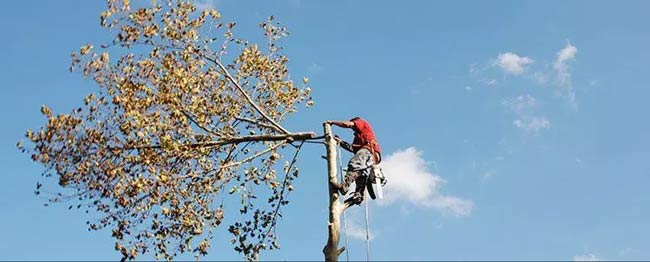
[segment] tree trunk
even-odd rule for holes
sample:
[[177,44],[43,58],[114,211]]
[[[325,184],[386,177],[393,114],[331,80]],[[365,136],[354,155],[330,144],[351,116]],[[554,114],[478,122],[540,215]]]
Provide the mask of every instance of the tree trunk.
[[332,134],[330,124],[324,123],[324,127],[325,143],[327,151],[327,158],[329,198],[329,207],[328,240],[323,250],[325,261],[338,261],[338,256],[345,250],[345,246],[339,250],[338,246],[340,237],[340,214],[347,208],[347,204],[343,204],[339,201],[340,193],[332,186],[332,182],[337,182],[337,165],[336,161],[337,157],[337,144]]

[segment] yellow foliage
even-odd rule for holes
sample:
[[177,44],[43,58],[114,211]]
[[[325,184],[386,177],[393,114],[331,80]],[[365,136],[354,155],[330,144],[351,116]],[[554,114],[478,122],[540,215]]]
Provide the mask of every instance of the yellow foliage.
[[[101,54],[93,52],[93,45],[88,43],[72,54],[72,66],[93,81],[97,88],[83,99],[83,104],[69,114],[54,115],[48,106],[42,106],[41,111],[47,118],[39,132],[27,131],[28,144],[25,149],[34,161],[43,164],[66,190],[75,190],[79,197],[74,197],[96,213],[99,220],[89,224],[90,229],[110,228],[118,241],[114,247],[127,259],[134,259],[139,253],[152,252],[164,260],[173,260],[173,249],[206,255],[214,228],[222,223],[224,211],[215,199],[226,197],[241,198],[242,208],[231,213],[241,215],[241,220],[228,226],[241,253],[249,258],[275,241],[274,229],[278,216],[273,214],[281,206],[286,205],[285,195],[292,190],[292,167],[288,165],[285,176],[276,175],[276,170],[282,170],[278,142],[220,143],[231,139],[253,135],[276,136],[284,133],[279,126],[294,113],[300,104],[312,105],[307,77],[295,82],[289,77],[288,58],[283,55],[277,41],[288,34],[286,29],[270,19],[261,24],[266,40],[260,45],[237,38],[233,30],[235,23],[222,23],[218,10],[197,11],[192,1],[163,0],[132,11],[129,0],[106,0],[108,8],[99,15],[101,25],[110,29],[112,42],[101,45]],[[241,166],[252,167],[242,174]]]

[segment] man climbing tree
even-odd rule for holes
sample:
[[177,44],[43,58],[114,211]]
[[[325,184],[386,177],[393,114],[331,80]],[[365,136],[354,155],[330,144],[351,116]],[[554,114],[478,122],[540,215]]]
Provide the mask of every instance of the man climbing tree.
[[371,167],[375,164],[379,164],[381,160],[381,150],[371,126],[367,121],[359,117],[355,117],[348,121],[326,121],[326,123],[345,128],[351,128],[354,132],[354,139],[351,145],[336,136],[335,139],[345,150],[354,153],[354,156],[349,160],[345,177],[341,183],[331,183],[341,194],[345,195],[352,182],[355,182],[355,191],[352,197],[348,201],[358,205],[363,201],[363,197],[368,179],[371,171]]
[[[226,227],[235,250],[250,260],[258,260],[260,252],[280,248],[276,227],[298,174],[296,160],[304,141],[325,139],[328,158],[328,180],[336,184],[336,144],[329,124],[324,125],[325,136],[318,137],[312,132],[290,132],[282,123],[303,105],[308,107],[312,104],[307,77],[299,85],[289,77],[288,58],[280,53],[279,40],[289,32],[271,17],[260,25],[268,44],[260,46],[234,36],[235,22],[224,23],[216,9],[200,10],[189,0],[159,0],[147,5],[141,2],[132,6],[129,0],[106,0],[107,9],[100,14],[101,25],[108,29],[112,40],[96,47],[88,43],[72,54],[71,71],[77,70],[93,81],[93,88],[80,105],[67,114],[55,113],[45,105],[40,108],[47,120],[39,130],[26,132],[27,143],[18,142],[17,147],[46,168],[42,176],[58,181],[59,192],[51,193],[48,186],[37,182],[35,194],[47,197],[50,203],[70,202],[69,209],[76,208],[92,212],[94,218],[87,221],[88,230],[108,229],[115,239],[114,249],[121,253],[123,260],[134,260],[140,255],[151,254],[158,260],[171,260],[184,253],[192,253],[198,258],[207,254],[219,227]],[[380,160],[380,151],[369,125],[361,119],[353,119],[349,124],[338,124],[355,129],[355,142],[347,148],[358,155],[350,170],[364,172],[353,168]],[[351,204],[338,202],[338,191],[330,186],[330,218],[328,240],[324,253],[326,261],[336,261],[341,252],[338,245],[340,227],[339,216]],[[281,162],[285,153],[291,157]],[[351,174],[348,183],[356,178]]]

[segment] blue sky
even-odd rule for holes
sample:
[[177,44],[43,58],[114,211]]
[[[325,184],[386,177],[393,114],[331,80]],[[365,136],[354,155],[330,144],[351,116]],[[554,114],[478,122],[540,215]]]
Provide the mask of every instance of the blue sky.
[[[203,6],[215,5],[227,21],[237,21],[240,35],[257,40],[257,24],[271,14],[288,26],[292,34],[284,43],[294,78],[310,77],[316,106],[299,113],[286,124],[293,131],[321,130],[321,121],[362,116],[372,123],[384,151],[389,180],[385,200],[371,203],[372,259],[481,260],[525,259],[550,260],[592,259],[617,260],[650,259],[650,196],[646,187],[650,184],[650,123],[647,119],[650,69],[649,1],[411,1],[285,1],[202,1]],[[104,1],[7,1],[1,10],[0,75],[2,80],[0,146],[2,182],[0,186],[0,259],[118,260],[109,231],[87,232],[84,222],[93,215],[59,206],[43,207],[44,201],[32,193],[43,169],[14,147],[27,128],[36,129],[44,122],[38,110],[43,103],[51,106],[55,112],[68,112],[95,86],[76,73],[68,73],[69,53],[87,42],[99,43],[107,38],[97,18]],[[326,238],[327,190],[323,147],[311,146],[303,152],[299,163],[302,173],[279,229],[282,250],[262,254],[262,259],[321,259]],[[365,259],[364,242],[357,237],[363,228],[363,208],[353,208],[348,213],[350,259]],[[227,233],[222,230],[207,259],[241,259],[226,243]],[[337,129],[345,137],[352,137],[348,131]]]

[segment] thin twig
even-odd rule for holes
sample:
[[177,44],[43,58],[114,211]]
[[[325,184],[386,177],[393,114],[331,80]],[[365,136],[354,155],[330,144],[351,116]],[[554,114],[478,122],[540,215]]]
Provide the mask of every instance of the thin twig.
[[208,60],[212,62],[219,67],[221,71],[223,71],[224,75],[229,79],[242,94],[248,102],[259,114],[273,125],[276,130],[286,134],[290,134],[291,133],[276,122],[261,109],[253,100],[239,83],[234,78],[229,72],[225,66],[218,60],[208,56],[203,56]]
[[285,142],[287,141],[283,141],[269,147],[268,148],[257,153],[240,161],[236,162],[234,162],[221,166],[220,169],[223,169],[235,166],[238,166],[247,162],[249,162],[258,157],[276,149],[281,146],[287,143]]
[[192,117],[189,113],[184,110],[180,110],[190,121],[203,130],[210,134],[216,135],[217,136],[221,136],[221,135],[213,131],[202,125]]
[[290,172],[294,165],[297,161],[297,157],[303,144],[304,143],[301,143],[298,148],[297,148],[292,160],[285,174],[282,185],[282,188],[280,192],[280,196],[278,200],[270,226],[264,236],[262,240],[263,241],[267,238],[270,233],[272,229],[274,229],[277,223],[277,217],[279,213],[279,210],[282,205],[282,201],[284,200],[284,192],[286,188],[288,179],[289,175],[290,177]]

